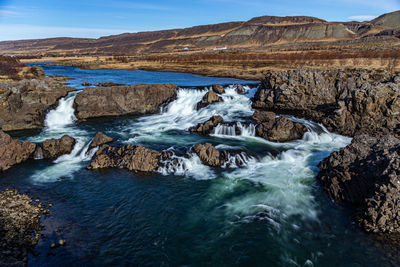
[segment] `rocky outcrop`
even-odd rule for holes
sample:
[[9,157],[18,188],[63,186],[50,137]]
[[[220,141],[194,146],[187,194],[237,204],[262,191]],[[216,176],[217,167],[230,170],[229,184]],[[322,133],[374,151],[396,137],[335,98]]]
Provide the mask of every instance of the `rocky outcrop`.
[[24,142],[17,140],[12,139],[9,135],[5,133],[0,130],[0,172],[5,171],[16,165],[26,161],[30,158],[32,158],[37,146],[36,144],[29,142]]
[[327,70],[299,69],[276,73],[272,72],[265,77],[253,100],[253,107],[258,109],[274,111],[281,113],[289,113],[305,117],[324,124],[329,129],[344,135],[352,136],[362,134],[380,135],[391,133],[399,134],[400,124],[399,118],[400,110],[400,83],[394,76],[385,71],[363,70],[349,70],[339,69]]
[[110,143],[114,141],[114,139],[108,136],[101,132],[98,132],[94,138],[89,145],[88,150],[92,149],[101,145]]
[[218,96],[214,91],[210,90],[204,96],[201,101],[197,103],[196,109],[198,110],[202,108],[206,107],[211,104],[224,101],[223,100],[222,97]]
[[392,232],[400,233],[400,139],[390,135],[386,135],[381,137],[373,137],[366,135],[361,135],[355,137],[350,145],[332,154],[320,164],[321,170],[317,177],[324,189],[330,197],[337,202],[351,204],[357,209],[357,219],[359,223],[366,231],[387,233]]
[[0,82],[0,124],[4,131],[35,129],[40,129],[44,127],[44,121],[46,113],[57,106],[59,99],[66,96],[70,92],[76,90],[73,88],[62,86],[57,82],[50,79],[44,79],[38,80],[35,79],[31,80],[26,80],[15,82]]
[[49,210],[43,208],[41,203],[34,204],[31,198],[25,194],[21,194],[16,190],[8,189],[0,193],[0,266],[27,266],[28,256],[28,252],[33,250],[34,246],[37,244],[39,237],[38,233],[41,229],[40,221],[42,214],[48,214]]
[[80,85],[85,86],[91,86],[92,84],[88,82],[84,82]]
[[224,87],[221,85],[217,84],[213,84],[212,87],[212,89],[215,93],[220,94],[226,93],[225,92]]
[[196,126],[189,129],[190,132],[194,132],[205,135],[208,134],[212,133],[215,127],[219,124],[223,122],[223,118],[220,116],[214,116],[210,118],[210,119],[203,123],[200,123]]
[[92,118],[128,115],[139,115],[156,113],[160,111],[160,107],[176,99],[177,93],[177,86],[173,84],[156,84],[148,85],[144,84],[142,85],[122,86],[118,87],[88,88],[85,89],[77,95],[74,102],[75,114],[79,120],[84,120]]
[[117,83],[111,82],[97,82],[99,83],[95,83],[94,85],[100,87],[104,87],[119,86],[123,86],[124,84]]
[[204,144],[206,145],[201,144],[197,144],[197,145],[193,147],[193,151],[195,152],[202,162],[204,164],[211,167],[220,167],[229,160],[229,153],[226,151],[221,151],[217,150],[214,146],[209,143]]
[[307,128],[303,125],[297,122],[293,122],[286,117],[282,116],[280,117],[276,117],[276,114],[272,112],[260,111],[255,111],[252,117],[253,120],[259,124],[256,127],[256,135],[263,138],[273,142],[286,142],[296,140],[302,138],[305,132],[307,132]]
[[63,155],[71,153],[75,145],[76,141],[75,139],[67,135],[65,135],[59,139],[48,139],[44,141],[41,145],[42,153],[44,159],[55,159]]
[[87,168],[92,170],[96,169],[111,168],[116,168],[127,169],[131,171],[138,172],[155,172],[160,165],[160,161],[165,160],[168,156],[168,154],[164,152],[160,152],[149,149],[142,146],[130,145],[126,145],[122,147],[114,147],[107,145],[102,145],[96,153],[91,163]]

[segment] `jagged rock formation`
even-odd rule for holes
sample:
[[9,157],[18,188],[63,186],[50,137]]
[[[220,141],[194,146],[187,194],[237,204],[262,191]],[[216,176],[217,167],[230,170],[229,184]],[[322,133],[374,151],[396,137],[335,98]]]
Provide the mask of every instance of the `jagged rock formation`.
[[57,106],[59,99],[66,96],[70,92],[76,90],[73,88],[62,86],[57,82],[49,79],[44,79],[38,80],[35,79],[31,80],[26,80],[15,82],[0,82],[0,126],[2,126],[3,131],[24,130],[29,129],[40,129],[44,127],[44,121],[46,113]]
[[362,134],[382,135],[393,132],[398,134],[400,127],[399,113],[400,109],[400,79],[385,71],[361,70],[346,70],[340,69],[326,70],[298,69],[275,73],[271,72],[265,77],[254,98],[253,108],[294,114],[298,116],[305,117],[324,124],[329,129],[344,135],[352,136]]
[[317,178],[320,182],[325,190],[331,198],[340,203],[348,203],[354,206],[358,209],[358,222],[365,230],[375,232],[395,233],[400,233],[400,139],[388,135],[378,138],[365,135],[361,135],[354,138],[351,144],[338,152],[334,152],[320,164],[321,170]]
[[63,155],[71,153],[75,145],[76,141],[75,139],[67,135],[63,135],[60,139],[48,139],[44,141],[41,145],[42,153],[44,159],[55,159]]
[[204,135],[212,133],[213,129],[219,124],[223,122],[223,118],[220,116],[214,116],[210,118],[210,119],[203,123],[199,123],[198,125],[189,129],[190,132],[196,132]]
[[126,145],[122,147],[114,147],[107,145],[102,145],[96,153],[91,163],[87,168],[92,170],[96,169],[111,168],[116,168],[127,169],[131,171],[140,172],[155,172],[160,165],[161,160],[165,160],[169,156],[168,153],[155,151],[142,146],[130,145]]
[[213,90],[209,90],[204,96],[201,101],[197,103],[196,108],[198,110],[202,108],[206,107],[211,104],[224,101],[223,100],[222,97],[218,96]]
[[85,89],[77,95],[74,102],[75,114],[79,120],[84,120],[92,118],[128,115],[140,115],[160,112],[160,107],[176,99],[177,93],[177,86],[173,84],[152,84],[150,85],[144,84],[142,85],[121,86],[115,87],[91,88]]
[[114,139],[108,136],[101,132],[98,132],[94,138],[89,145],[88,150],[89,150],[101,145],[110,143],[114,141]]
[[256,127],[256,135],[270,141],[275,142],[286,142],[294,140],[301,139],[307,130],[305,126],[297,122],[293,122],[286,117],[282,116],[278,118],[275,113],[266,111],[255,111],[252,117],[253,120],[258,123]]
[[201,144],[197,144],[197,145],[193,147],[193,151],[195,152],[202,162],[202,163],[211,167],[220,167],[229,160],[229,153],[226,151],[220,151],[218,150],[213,146],[209,143],[204,144],[206,145]]
[[13,166],[24,162],[30,158],[32,158],[37,146],[36,144],[29,142],[24,142],[17,140],[12,139],[9,135],[5,133],[0,130],[0,172],[7,170]]

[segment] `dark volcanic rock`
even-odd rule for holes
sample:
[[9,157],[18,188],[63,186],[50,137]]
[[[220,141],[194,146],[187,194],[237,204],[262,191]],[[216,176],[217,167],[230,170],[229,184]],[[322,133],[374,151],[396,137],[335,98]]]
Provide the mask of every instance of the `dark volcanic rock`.
[[70,92],[75,90],[74,88],[66,87],[57,82],[50,79],[34,80],[25,80],[17,82],[0,82],[0,124],[5,132],[6,131],[32,129],[40,129],[44,127],[44,121],[46,113],[57,106],[59,99],[66,96]]
[[0,172],[7,170],[13,166],[20,163],[24,162],[30,158],[32,158],[37,146],[36,144],[29,142],[24,142],[17,140],[12,139],[9,135],[5,133],[0,130]]
[[93,118],[126,115],[139,115],[155,113],[159,112],[160,107],[176,99],[177,93],[177,86],[172,84],[157,84],[147,85],[137,85],[116,87],[90,88],[85,89],[77,95],[74,102],[75,114],[78,119],[83,120]]
[[320,182],[325,190],[332,199],[339,202],[352,204],[358,211],[358,221],[363,228],[368,231],[379,232],[400,232],[400,139],[387,135],[380,137],[373,137],[366,135],[361,135],[355,137],[350,145],[332,154],[320,164],[321,170],[317,178]]
[[101,145],[110,143],[114,141],[114,139],[106,135],[101,132],[98,132],[90,144],[88,149],[90,150],[91,149]]
[[352,136],[360,134],[382,135],[393,132],[398,135],[400,130],[400,96],[400,84],[394,82],[395,77],[386,71],[337,69],[329,70],[297,69],[277,73],[271,72],[265,77],[253,100],[253,108],[276,111],[303,116],[324,124],[329,129],[344,135]]
[[41,147],[42,149],[43,158],[46,159],[54,159],[66,154],[70,154],[75,146],[76,140],[68,135],[64,135],[62,138],[58,139],[48,139],[43,142]]
[[210,119],[203,123],[200,123],[196,126],[189,129],[190,132],[196,132],[203,135],[212,133],[213,129],[219,124],[223,122],[223,118],[220,116],[214,116],[210,118]]
[[267,123],[271,123],[271,128],[276,119],[276,114],[273,112],[263,111],[259,111],[257,110],[253,113],[252,118],[253,120],[259,124],[267,122]]
[[43,213],[48,213],[48,211],[33,204],[31,198],[25,194],[21,194],[16,190],[8,189],[0,193],[0,266],[27,266],[28,251],[32,250],[37,243],[40,235],[37,232],[41,230],[40,219]]
[[293,122],[286,117],[276,117],[276,113],[265,111],[255,111],[252,117],[253,120],[259,124],[256,127],[256,135],[263,138],[273,142],[286,142],[302,138],[305,132],[307,132],[307,128],[303,125],[297,122]]
[[224,151],[220,151],[218,150],[213,146],[209,143],[204,144],[206,145],[198,144],[192,148],[194,149],[193,150],[198,156],[203,163],[204,164],[213,167],[219,167],[229,160],[229,156],[228,152]]
[[146,148],[142,146],[130,145],[126,145],[122,147],[114,147],[107,145],[102,145],[96,153],[91,163],[88,167],[88,169],[116,168],[122,168],[127,169],[131,171],[148,172],[155,172],[160,165],[160,160],[164,160],[169,156],[165,153],[163,153]]
[[196,107],[197,109],[198,110],[202,108],[206,107],[211,104],[218,102],[222,102],[223,101],[222,97],[218,96],[214,91],[210,90],[204,96],[200,102],[198,102]]
[[111,82],[104,82],[100,83],[101,82],[93,84],[96,86],[103,87],[119,86],[123,86],[124,84],[117,83]]
[[213,84],[212,87],[212,89],[215,93],[220,94],[226,93],[225,92],[224,87],[221,85],[217,84]]

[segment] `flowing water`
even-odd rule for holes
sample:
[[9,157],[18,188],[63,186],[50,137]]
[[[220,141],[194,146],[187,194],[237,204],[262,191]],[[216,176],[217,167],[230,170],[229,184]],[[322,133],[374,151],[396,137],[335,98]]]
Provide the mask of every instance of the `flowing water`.
[[[29,256],[30,266],[59,266],[140,265],[173,266],[177,265],[246,266],[369,266],[399,264],[381,248],[382,244],[364,233],[353,223],[346,209],[336,206],[325,196],[315,179],[320,161],[334,151],[346,146],[352,139],[328,132],[323,126],[298,118],[291,119],[305,124],[308,129],[302,140],[285,143],[273,143],[255,136],[255,127],[242,118],[253,114],[249,97],[255,93],[257,83],[232,79],[205,77],[189,74],[118,70],[89,70],[40,64],[47,74],[68,75],[73,78],[70,85],[82,90],[81,82],[117,82],[126,84],[172,82],[180,86],[178,97],[158,114],[140,117],[126,117],[97,120],[86,123],[77,123],[74,115],[73,100],[78,92],[74,92],[59,101],[58,107],[47,115],[44,129],[39,133],[26,133],[21,139],[37,142],[67,134],[77,139],[77,144],[71,154],[63,156],[54,161],[32,160],[1,174],[0,189],[14,187],[44,201],[53,203],[50,216],[43,219],[45,236],[37,246],[38,256]],[[98,130],[119,140],[114,145],[139,144],[160,151],[169,151],[174,154],[154,175],[140,175],[117,169],[90,171],[85,169],[96,150],[88,150],[88,145]],[[190,149],[196,144],[210,142],[220,149],[237,152],[221,169],[206,167]],[[225,85],[224,101],[196,111],[195,106],[213,82]],[[214,116],[221,115],[225,124],[217,126],[212,134],[205,136],[189,133],[187,129]],[[50,245],[61,238],[68,240],[65,247],[50,250]],[[245,84],[248,91],[245,95],[236,94],[235,84]]]

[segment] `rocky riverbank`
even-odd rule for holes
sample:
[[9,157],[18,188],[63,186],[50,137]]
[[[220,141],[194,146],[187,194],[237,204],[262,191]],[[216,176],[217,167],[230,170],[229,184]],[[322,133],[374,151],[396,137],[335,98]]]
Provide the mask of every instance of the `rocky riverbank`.
[[55,80],[47,79],[33,79],[28,80],[5,82],[0,82],[0,125],[4,131],[40,129],[44,128],[44,120],[47,112],[56,107],[60,98],[64,97],[70,92],[75,91],[74,88],[64,86]]
[[339,203],[344,203],[352,205],[356,211],[355,217],[360,226],[370,232],[391,233],[400,231],[400,204],[399,197],[400,157],[399,153],[400,143],[399,137],[400,133],[400,76],[384,71],[337,69],[327,70],[299,69],[275,73],[270,73],[266,76],[253,99],[253,107],[262,110],[293,114],[300,117],[305,117],[321,123],[334,132],[354,137],[352,143],[338,152],[334,152],[320,164],[321,170],[317,178],[331,199]]
[[40,221],[43,214],[48,214],[49,210],[44,208],[43,204],[38,202],[34,203],[30,197],[24,194],[19,193],[17,190],[8,189],[0,193],[0,266],[27,266],[28,256],[28,252],[32,251],[40,238],[39,232],[42,228]]

